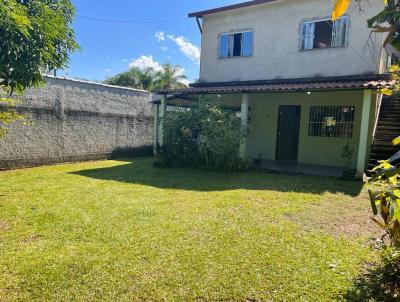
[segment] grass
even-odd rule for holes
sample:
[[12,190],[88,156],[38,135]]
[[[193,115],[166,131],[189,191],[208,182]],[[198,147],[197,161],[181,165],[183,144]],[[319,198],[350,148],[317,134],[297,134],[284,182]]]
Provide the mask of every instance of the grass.
[[375,229],[368,221],[368,198],[361,183],[319,177],[275,175],[261,172],[221,173],[183,169],[165,169],[153,168],[151,158],[115,161],[102,161],[0,172],[0,301],[121,301],[158,300],[179,301],[189,300],[208,301],[329,301],[346,300],[367,263],[377,259],[377,254],[369,247],[368,238]]

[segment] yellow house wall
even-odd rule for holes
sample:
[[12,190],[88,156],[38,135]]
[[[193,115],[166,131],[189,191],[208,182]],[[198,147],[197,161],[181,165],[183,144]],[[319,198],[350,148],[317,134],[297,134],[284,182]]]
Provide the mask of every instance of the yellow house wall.
[[[295,93],[250,94],[251,115],[250,130],[248,138],[247,153],[250,158],[275,160],[277,130],[278,126],[278,110],[280,105],[297,105],[301,106],[301,118],[299,140],[298,162],[341,167],[345,165],[345,161],[342,157],[342,151],[347,142],[354,148],[354,153],[352,161],[353,168],[356,166],[356,162],[358,150],[362,109],[363,95],[363,91],[339,91],[313,92],[309,95],[303,92]],[[310,105],[346,105],[355,107],[355,116],[353,137],[349,139],[314,137],[308,137],[308,121]],[[374,93],[371,108],[371,114],[369,130],[369,143],[371,142],[376,108],[376,96]],[[222,97],[224,103],[231,105],[238,104],[240,99],[240,95]]]

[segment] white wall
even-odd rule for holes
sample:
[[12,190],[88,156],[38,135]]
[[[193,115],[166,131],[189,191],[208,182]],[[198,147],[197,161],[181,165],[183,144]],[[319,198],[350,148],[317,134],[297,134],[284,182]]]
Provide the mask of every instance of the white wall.
[[[299,29],[303,21],[316,18],[325,18],[331,15],[334,0],[281,0],[279,1],[226,12],[204,16],[203,29],[200,80],[204,82],[248,80],[262,80],[266,79],[353,75],[359,74],[378,73],[380,56],[383,39],[381,34],[372,34],[367,27],[367,19],[373,16],[383,8],[383,0],[361,1],[363,12],[360,12],[354,1],[348,12],[350,19],[348,42],[346,47],[305,51],[299,51]],[[254,29],[254,55],[250,57],[240,57],[220,59],[218,55],[218,34],[239,30]]]

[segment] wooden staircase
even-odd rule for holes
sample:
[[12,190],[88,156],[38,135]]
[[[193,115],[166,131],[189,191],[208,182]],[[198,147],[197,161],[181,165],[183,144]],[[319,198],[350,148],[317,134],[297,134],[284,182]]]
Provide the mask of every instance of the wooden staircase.
[[369,163],[368,170],[370,170],[378,164],[377,160],[384,160],[389,158],[397,152],[400,148],[392,146],[392,140],[400,135],[400,96],[383,96],[382,102],[378,119],[377,128],[375,134],[374,140],[372,145]]

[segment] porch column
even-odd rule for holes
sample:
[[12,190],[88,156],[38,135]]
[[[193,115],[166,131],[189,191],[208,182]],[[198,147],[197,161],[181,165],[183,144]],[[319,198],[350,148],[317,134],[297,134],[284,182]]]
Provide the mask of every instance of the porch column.
[[241,134],[240,147],[239,154],[241,158],[245,158],[246,156],[247,141],[248,123],[248,115],[249,99],[249,95],[247,94],[242,94],[241,109]]
[[359,145],[358,149],[357,166],[357,177],[362,178],[365,170],[366,162],[366,158],[368,146],[368,138],[369,128],[370,112],[372,96],[372,90],[368,89],[369,90],[364,90],[364,94],[362,108],[361,126],[360,131]]
[[164,119],[166,111],[166,97],[165,95],[161,95],[161,101],[159,111],[159,121],[160,119],[159,126],[159,145],[162,146],[163,146],[164,139],[163,141],[164,127]]
[[159,141],[158,142],[159,138],[159,104],[154,104],[154,119],[153,138],[153,154],[156,155],[157,155],[157,149]]

